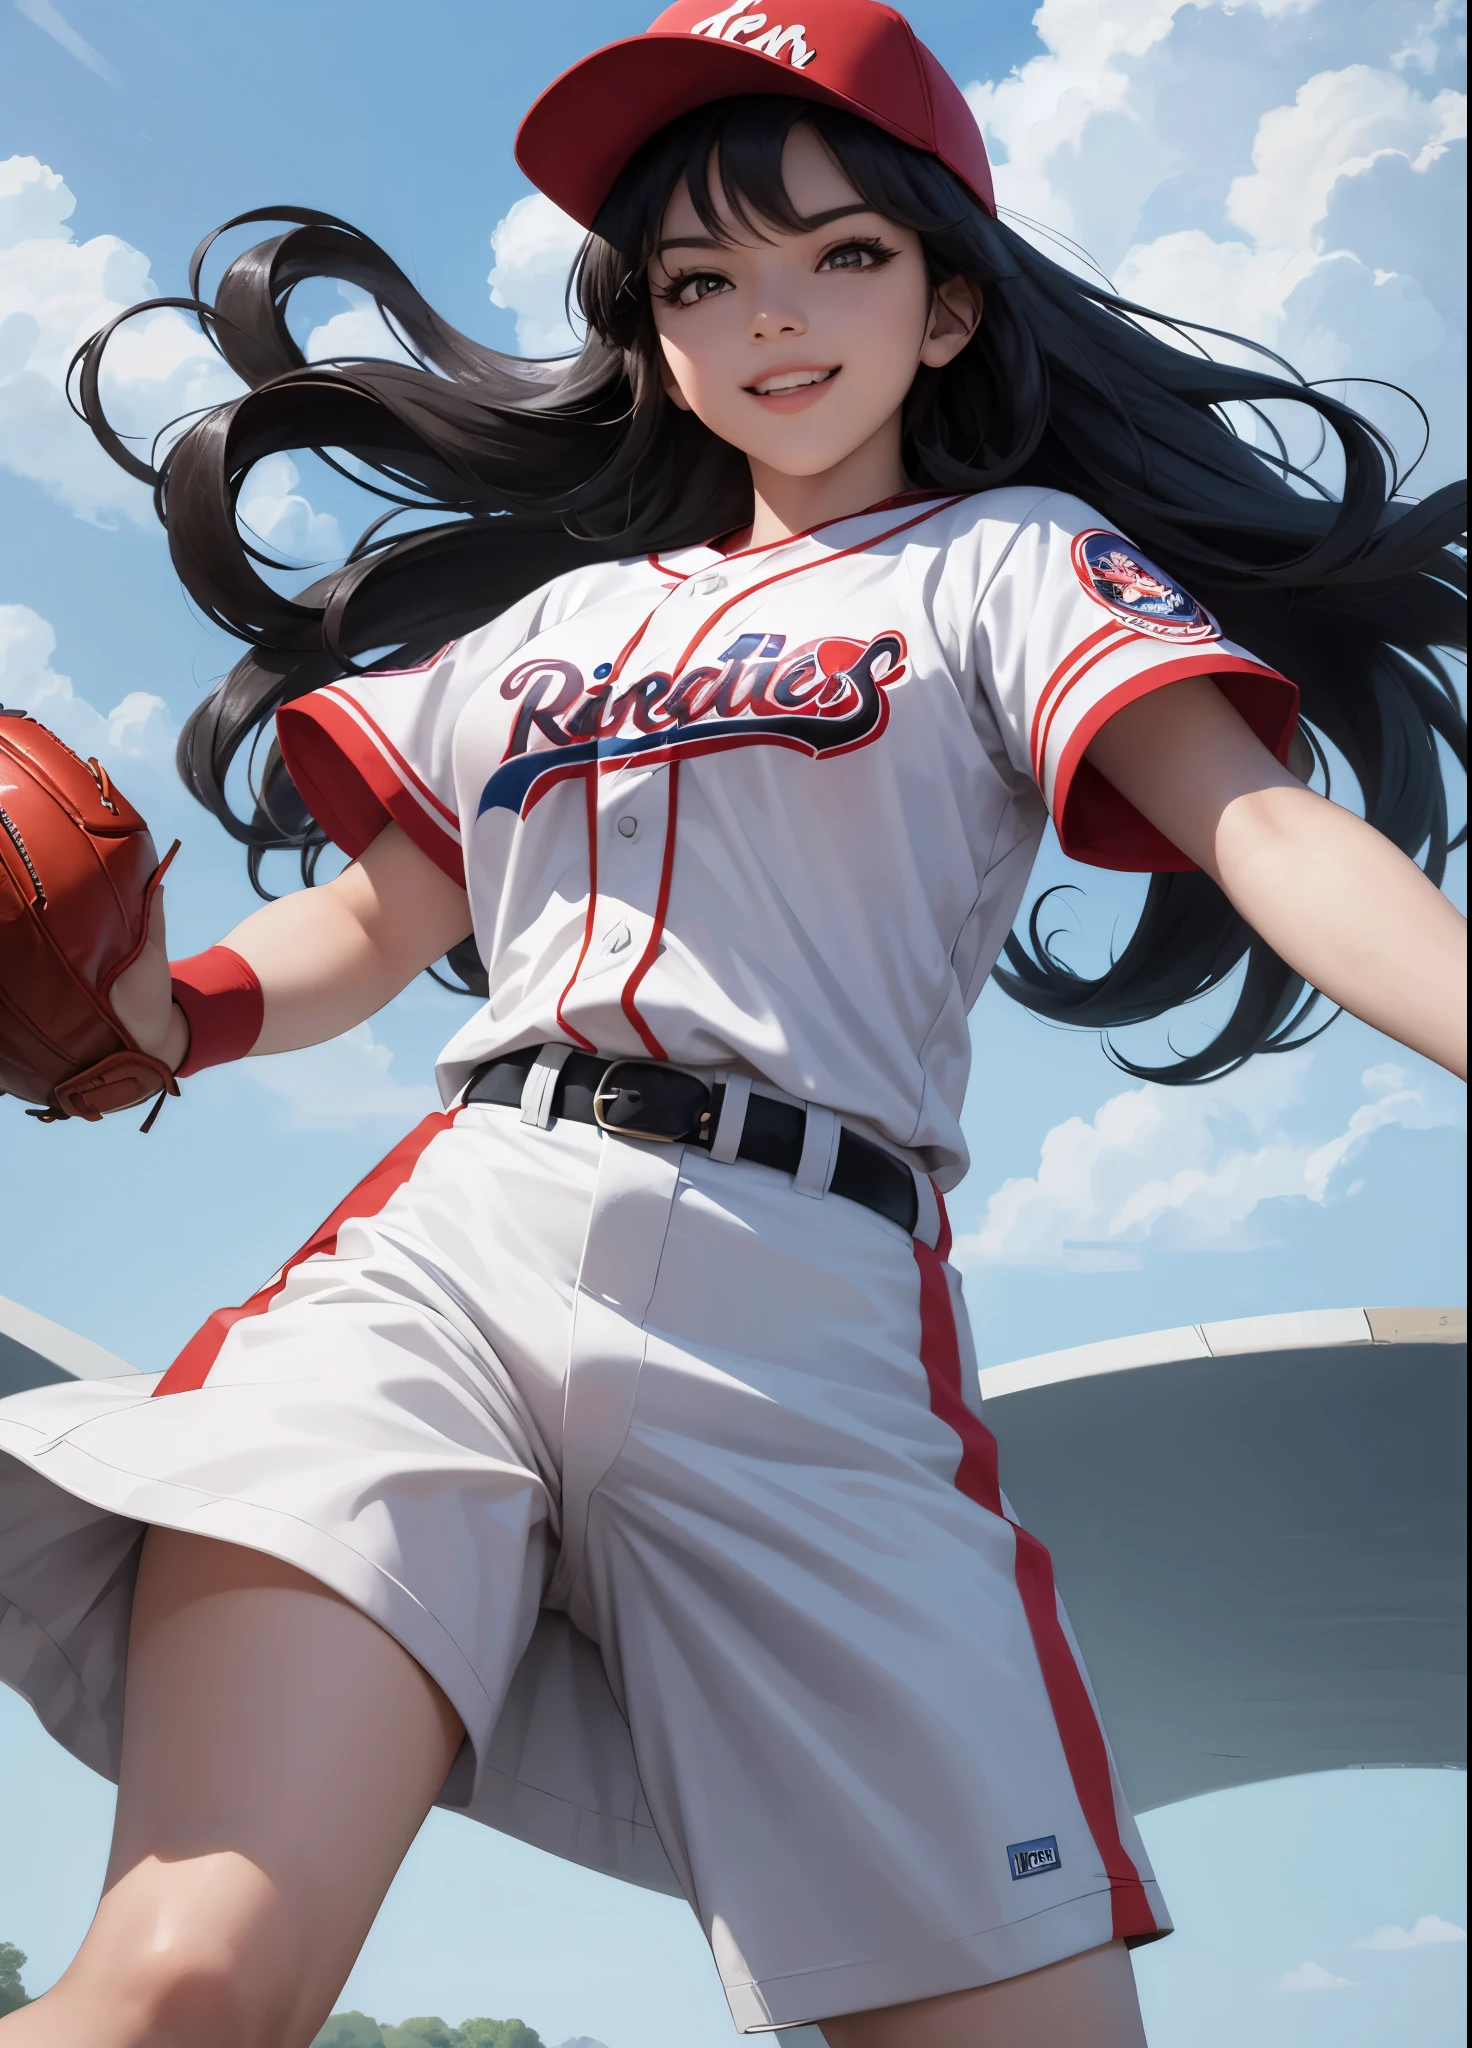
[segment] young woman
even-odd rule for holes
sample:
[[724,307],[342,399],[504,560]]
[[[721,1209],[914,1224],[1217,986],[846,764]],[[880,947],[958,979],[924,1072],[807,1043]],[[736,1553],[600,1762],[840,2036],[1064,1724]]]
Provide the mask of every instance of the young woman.
[[[140,1042],[179,1069],[321,1041],[368,1017],[443,953],[485,1000],[441,1057],[444,1101],[254,1298],[220,1313],[159,1378],[44,1389],[0,1404],[0,1671],[74,1752],[120,1780],[115,1844],[97,1920],[61,1983],[0,2026],[2,2048],[298,2048],[322,2023],[425,1810],[437,1800],[599,1868],[686,1895],[702,1920],[742,2031],[820,2023],[832,2048],[950,2048],[1017,2038],[1114,2048],[1143,2041],[1126,1949],[1167,1929],[1041,1544],[1011,1519],[976,1396],[942,1198],[965,1171],[966,1012],[1005,946],[1008,987],[1046,1015],[1105,1026],[1157,1015],[1247,966],[1229,1023],[1165,1079],[1197,1079],[1293,1039],[1313,990],[1460,1072],[1462,925],[1434,887],[1447,840],[1436,740],[1462,734],[1438,648],[1459,641],[1457,495],[1390,503],[1386,451],[1354,413],[1278,372],[1227,369],[1169,343],[996,221],[982,144],[959,92],[896,14],[867,0],[813,0],[801,20],[684,5],[566,74],[527,117],[520,161],[591,232],[576,274],[590,339],[572,363],[514,362],[448,329],[371,243],[317,215],[230,265],[207,322],[252,392],[193,426],[156,478],[176,564],[192,595],[253,647],[185,734],[185,776],[252,851],[336,843],[351,859],[337,880],[272,903],[172,978],[158,942],[114,997]],[[437,524],[368,539],[317,590],[286,600],[258,577],[233,510],[251,463],[302,445],[341,451]],[[1047,814],[1077,858],[1154,875],[1135,939],[1097,981],[1007,937]],[[368,285],[421,360],[305,366],[285,325],[290,289],[319,273]],[[1281,400],[1312,408],[1344,449],[1343,498],[1317,496],[1268,435],[1237,439],[1222,409]],[[1295,771],[1304,714],[1348,756],[1380,832],[1313,793]],[[277,736],[247,820],[230,810],[226,771],[274,714]],[[101,336],[82,363],[82,404],[121,461],[96,399]]]

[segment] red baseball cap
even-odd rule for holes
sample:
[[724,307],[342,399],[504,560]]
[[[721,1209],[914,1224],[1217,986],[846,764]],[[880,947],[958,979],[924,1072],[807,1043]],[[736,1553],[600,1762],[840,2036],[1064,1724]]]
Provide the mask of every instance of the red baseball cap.
[[573,218],[589,228],[625,164],[647,138],[684,113],[710,102],[739,95],[776,94],[812,99],[846,109],[949,167],[989,213],[996,213],[992,176],[981,134],[962,93],[898,11],[872,0],[782,0],[778,9],[729,4],[711,11],[709,0],[681,0],[661,13],[645,33],[600,48],[564,73],[536,101],[519,127],[515,159],[537,187]]

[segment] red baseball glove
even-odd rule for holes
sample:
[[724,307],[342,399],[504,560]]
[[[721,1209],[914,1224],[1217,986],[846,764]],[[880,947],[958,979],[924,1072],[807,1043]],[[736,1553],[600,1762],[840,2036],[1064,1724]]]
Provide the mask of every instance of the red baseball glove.
[[84,762],[43,726],[21,712],[0,709],[0,1091],[44,1107],[30,1112],[47,1121],[75,1117],[91,1121],[155,1098],[179,1092],[170,1068],[138,1047],[110,1005],[109,994],[119,974],[137,958],[146,942],[153,898],[178,843],[160,863],[146,824],[95,760]]

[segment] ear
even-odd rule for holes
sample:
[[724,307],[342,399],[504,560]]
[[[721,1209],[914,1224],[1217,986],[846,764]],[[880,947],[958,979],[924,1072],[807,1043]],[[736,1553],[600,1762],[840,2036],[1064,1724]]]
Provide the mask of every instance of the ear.
[[688,412],[694,410],[680,387],[674,370],[666,354],[661,339],[659,351],[659,373],[662,386],[667,396],[678,409]]
[[940,368],[950,363],[970,341],[981,320],[984,298],[980,285],[969,277],[957,276],[946,280],[936,287],[932,299],[929,322],[920,353],[920,362],[929,367]]

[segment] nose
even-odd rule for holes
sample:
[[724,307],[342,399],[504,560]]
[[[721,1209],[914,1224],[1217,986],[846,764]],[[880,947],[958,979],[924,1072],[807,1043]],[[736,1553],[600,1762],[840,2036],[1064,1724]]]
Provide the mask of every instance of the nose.
[[768,341],[783,336],[800,336],[806,334],[808,322],[800,307],[788,300],[787,294],[770,286],[760,294],[750,327],[749,338],[754,342]]

